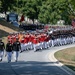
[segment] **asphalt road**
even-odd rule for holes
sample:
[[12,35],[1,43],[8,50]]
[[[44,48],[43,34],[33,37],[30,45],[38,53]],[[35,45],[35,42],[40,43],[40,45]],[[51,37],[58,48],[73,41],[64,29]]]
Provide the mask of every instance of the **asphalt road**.
[[59,66],[55,65],[59,63],[58,62],[52,61],[52,58],[48,56],[52,54],[51,53],[65,48],[75,46],[74,44],[72,45],[70,45],[58,47],[52,47],[48,49],[44,50],[42,50],[35,52],[33,50],[25,51],[21,53],[20,53],[19,57],[19,61],[18,62],[14,62],[13,58],[12,57],[12,62],[11,63],[7,63],[7,59],[8,58],[4,57],[2,62],[0,62],[0,75],[75,75],[69,72],[71,71],[67,71],[66,69],[63,69],[63,66]]

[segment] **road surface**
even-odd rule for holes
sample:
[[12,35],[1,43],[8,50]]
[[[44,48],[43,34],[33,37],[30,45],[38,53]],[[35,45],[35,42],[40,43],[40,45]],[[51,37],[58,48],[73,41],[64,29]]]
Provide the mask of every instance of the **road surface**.
[[25,51],[21,53],[20,53],[19,57],[19,61],[18,62],[14,62],[13,58],[12,57],[12,62],[11,63],[7,63],[7,59],[8,58],[4,57],[2,62],[0,62],[0,75],[75,75],[73,74],[69,71],[68,71],[65,69],[63,69],[63,66],[59,66],[55,65],[59,63],[58,62],[52,61],[52,58],[48,56],[52,54],[52,52],[54,52],[65,48],[75,46],[75,44],[73,44],[71,45],[64,46],[58,47],[52,47],[48,49],[44,50],[42,50],[35,52],[33,50]]

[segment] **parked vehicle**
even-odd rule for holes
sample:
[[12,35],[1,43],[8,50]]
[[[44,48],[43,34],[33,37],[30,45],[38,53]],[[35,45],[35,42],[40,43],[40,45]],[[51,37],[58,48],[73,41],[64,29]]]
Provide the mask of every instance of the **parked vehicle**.
[[10,23],[17,27],[19,27],[19,23],[17,21],[13,21]]

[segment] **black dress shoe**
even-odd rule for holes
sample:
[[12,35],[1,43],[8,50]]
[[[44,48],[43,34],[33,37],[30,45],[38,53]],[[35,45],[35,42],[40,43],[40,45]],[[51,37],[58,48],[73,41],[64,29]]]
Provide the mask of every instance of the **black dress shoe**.
[[10,63],[12,61],[10,60],[7,62]]
[[23,51],[20,51],[21,54]]

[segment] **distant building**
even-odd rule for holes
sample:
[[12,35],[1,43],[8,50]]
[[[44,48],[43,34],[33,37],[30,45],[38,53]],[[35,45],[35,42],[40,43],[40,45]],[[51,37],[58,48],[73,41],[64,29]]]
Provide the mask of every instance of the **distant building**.
[[1,19],[5,19],[6,17],[5,13],[0,13],[0,17]]
[[59,20],[58,22],[57,20],[57,25],[64,25],[65,21],[63,20]]

